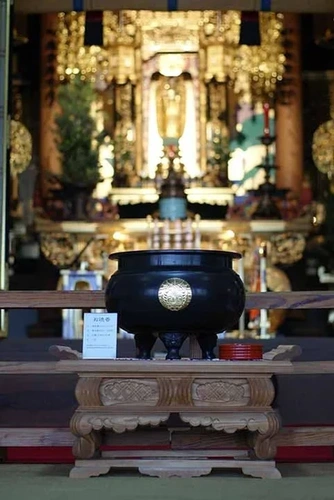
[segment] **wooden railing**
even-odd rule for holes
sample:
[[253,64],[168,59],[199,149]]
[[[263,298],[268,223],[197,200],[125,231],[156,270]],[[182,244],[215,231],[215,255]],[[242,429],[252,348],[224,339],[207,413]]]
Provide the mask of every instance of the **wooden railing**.
[[[0,309],[19,309],[62,308],[80,309],[89,308],[105,308],[104,291],[0,291]],[[294,292],[272,292],[248,293],[246,297],[246,309],[334,309],[334,291],[296,291]]]
[[[105,308],[104,291],[0,291],[0,309],[34,309],[49,308],[94,309]],[[334,291],[299,291],[297,292],[276,292],[248,293],[246,299],[246,309],[334,309]],[[74,438],[70,433],[69,429],[49,428],[23,428],[19,430],[15,428],[0,428],[0,447],[17,446],[71,446]],[[334,427],[312,427],[302,428],[283,428],[277,438],[277,444],[283,446],[313,446],[334,445]],[[33,362],[5,361],[0,363],[0,375],[59,374],[56,368],[58,361],[41,361]],[[293,363],[295,374],[334,374],[334,361],[316,361],[312,362],[299,362]],[[129,436],[121,436],[122,444],[129,441],[134,438],[129,433]],[[114,444],[118,444],[118,436],[112,439]]]

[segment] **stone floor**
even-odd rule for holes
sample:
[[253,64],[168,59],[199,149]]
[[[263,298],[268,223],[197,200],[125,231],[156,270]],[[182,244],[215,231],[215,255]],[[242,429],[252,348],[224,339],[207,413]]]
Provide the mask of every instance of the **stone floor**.
[[157,479],[142,476],[133,471],[120,473],[84,480],[68,479],[70,466],[64,465],[14,465],[4,464],[0,465],[0,499],[9,500],[96,500],[215,500],[334,500],[334,462],[324,464],[281,464],[279,468],[284,478],[277,480],[264,480],[245,477],[233,471],[218,471],[206,477],[190,479]]

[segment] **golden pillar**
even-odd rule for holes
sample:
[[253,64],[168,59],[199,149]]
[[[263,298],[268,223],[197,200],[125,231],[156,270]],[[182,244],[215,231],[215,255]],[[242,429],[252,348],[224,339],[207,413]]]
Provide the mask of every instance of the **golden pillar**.
[[42,15],[41,65],[41,86],[40,127],[40,158],[42,185],[42,195],[45,196],[48,188],[47,173],[60,173],[61,169],[58,150],[56,146],[55,137],[55,116],[59,111],[55,97],[57,77],[57,63],[56,58],[57,54],[56,37],[54,33],[56,32],[58,18],[56,13]]
[[289,50],[291,57],[288,61],[289,66],[291,66],[288,76],[292,80],[288,90],[293,92],[287,98],[286,103],[278,102],[276,108],[276,162],[279,167],[276,176],[277,186],[280,188],[289,188],[296,197],[300,195],[303,177],[303,137],[302,114],[302,89],[301,66],[301,45],[300,18],[299,14],[288,13],[284,15],[284,27],[287,31],[287,38],[292,44]]

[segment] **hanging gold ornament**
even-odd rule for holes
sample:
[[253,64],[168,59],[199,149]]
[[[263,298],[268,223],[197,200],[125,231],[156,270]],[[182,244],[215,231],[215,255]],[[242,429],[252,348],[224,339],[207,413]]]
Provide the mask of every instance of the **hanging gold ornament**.
[[312,147],[313,159],[316,166],[319,171],[328,175],[334,175],[334,120],[329,120],[318,127],[313,136],[313,143]]
[[60,81],[74,79],[76,75],[80,74],[82,79],[86,79],[98,85],[101,82],[109,82],[114,79],[121,84],[129,80],[134,82],[137,77],[135,65],[135,50],[138,40],[138,32],[136,23],[137,11],[123,11],[116,13],[106,10],[103,14],[103,46],[84,46],[85,20],[85,14],[76,12],[58,13],[57,42],[57,71]]
[[234,40],[235,50],[233,61],[230,70],[229,76],[234,83],[234,89],[236,93],[243,101],[264,102],[273,98],[277,82],[282,80],[285,68],[285,57],[282,43],[283,15],[274,13],[260,13],[259,17],[260,21],[260,26],[261,44],[257,46],[239,45],[240,31],[240,16],[239,19],[239,30],[237,40]]
[[260,12],[259,16],[261,45],[256,46],[240,45],[241,13],[237,11],[229,11],[223,12],[219,11],[210,13],[208,24],[203,23],[200,35],[201,45],[206,48],[206,63],[205,80],[210,81],[213,77],[218,81],[224,81],[229,80],[240,100],[244,102],[262,102],[272,98],[278,81],[283,79],[285,59],[282,33],[284,16],[281,14]]
[[30,163],[32,159],[32,137],[30,133],[26,127],[20,122],[15,120],[11,120],[11,126],[10,145],[11,149],[10,156],[10,166],[12,175],[17,175],[23,172],[27,168]]
[[319,126],[316,130],[313,136],[312,150],[313,160],[318,170],[322,173],[327,174],[332,183],[334,189],[334,111],[334,80],[331,81],[329,86],[330,106],[330,111],[331,119]]
[[[167,50],[161,48],[162,40],[170,36],[169,52],[180,51],[189,51],[190,45],[194,51],[205,48],[204,77],[207,82],[214,78],[218,81],[230,80],[241,101],[262,101],[273,97],[277,81],[282,80],[285,61],[282,32],[283,26],[283,15],[274,13],[259,13],[260,24],[261,46],[240,45],[241,13],[236,11],[211,11],[180,13],[159,13],[125,10],[120,12],[104,11],[103,16],[103,46],[84,46],[85,13],[59,13],[57,33],[57,72],[61,81],[68,80],[79,74],[93,82],[109,82],[114,79],[119,83],[125,83],[128,79],[135,83],[139,77],[136,67],[136,49],[140,48],[143,56],[148,53]],[[178,17],[182,19],[185,15],[184,23],[189,29],[179,30]],[[152,29],[160,37],[150,38]],[[181,35],[190,38],[187,45],[187,40],[179,39]],[[194,36],[197,40],[197,47],[193,40]],[[170,31],[176,27],[176,31]]]

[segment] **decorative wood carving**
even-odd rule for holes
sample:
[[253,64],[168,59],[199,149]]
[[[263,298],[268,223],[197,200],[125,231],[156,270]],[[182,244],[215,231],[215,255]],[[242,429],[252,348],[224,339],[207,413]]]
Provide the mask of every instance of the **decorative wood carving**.
[[[161,477],[180,476],[184,477],[208,474],[213,467],[241,467],[245,473],[259,477],[278,477],[274,462],[265,462],[263,466],[254,459],[269,460],[276,455],[276,436],[280,427],[279,415],[271,408],[275,393],[271,377],[273,373],[288,373],[292,369],[290,361],[235,362],[179,361],[131,361],[127,360],[103,361],[59,361],[76,367],[79,375],[76,394],[80,406],[71,420],[71,431],[77,437],[72,452],[79,459],[70,477],[86,477],[108,472],[109,468],[132,466],[138,467],[142,473]],[[106,460],[102,454],[98,460],[102,429],[119,434],[129,430],[133,431],[139,426],[157,426],[168,419],[171,413],[178,413],[182,421],[193,427],[204,427],[231,435],[241,430],[241,440],[249,449],[242,452],[244,461],[240,460],[240,450],[231,451],[229,455],[217,458],[209,454],[204,461],[203,456],[193,457],[175,456],[167,457],[161,452],[153,459],[143,457],[112,457]],[[183,448],[182,454],[191,451]],[[234,462],[228,459],[234,455]],[[230,437],[228,442],[234,447]],[[250,453],[253,459],[249,460]]]
[[87,412],[83,413],[81,417],[83,427],[98,431],[104,429],[112,430],[117,433],[122,433],[129,430],[135,430],[139,425],[148,426],[157,426],[168,419],[169,413],[137,415],[130,415],[103,413],[103,409],[96,414],[87,410]]
[[257,407],[269,407],[273,401],[275,396],[275,391],[274,386],[270,378],[248,378],[249,390],[250,394],[249,405]]
[[159,393],[159,397],[158,406],[183,406],[192,406],[193,404],[191,394],[191,390],[193,379],[188,377],[182,377],[178,378],[170,377],[164,378],[158,378]]
[[131,405],[138,406],[139,403],[142,406],[156,406],[159,400],[159,396],[158,381],[153,379],[138,380],[132,379],[106,379],[102,381],[99,389],[101,401],[104,406],[112,406]]
[[243,465],[242,470],[243,474],[251,476],[256,478],[267,479],[280,479],[281,475],[280,471],[276,468],[274,462],[270,462],[270,463],[263,461],[259,463],[251,462]]
[[84,459],[88,459],[96,457],[98,455],[97,451],[100,445],[101,440],[99,434],[94,431],[86,436],[78,438],[73,445],[72,450],[73,455],[77,458]]
[[101,406],[100,392],[99,390],[102,378],[95,377],[80,377],[76,387],[75,393],[78,403],[82,406],[90,407],[93,406]]
[[101,464],[96,461],[93,462],[90,467],[87,467],[77,466],[71,469],[70,474],[70,478],[77,479],[82,479],[92,477],[96,477],[108,473],[110,469],[110,466]]
[[192,388],[192,399],[195,406],[200,407],[209,407],[213,405],[231,406],[246,406],[250,400],[250,391],[247,379],[242,378],[238,379],[228,378],[230,379],[206,379],[195,379]]
[[280,345],[268,352],[264,353],[263,358],[263,359],[271,361],[274,361],[291,360],[301,355],[302,351],[303,350],[299,347],[301,346],[293,345]]
[[258,431],[262,433],[267,433],[269,426],[268,419],[264,413],[248,412],[245,408],[245,411],[235,412],[226,412],[210,414],[202,411],[200,414],[196,413],[188,413],[182,412],[179,414],[182,421],[188,423],[193,427],[203,426],[206,427],[210,427],[218,431],[223,431],[229,433],[233,433],[239,430],[246,429],[253,432]]
[[262,460],[266,460],[274,458],[276,454],[277,449],[276,440],[272,438],[274,438],[278,433],[280,429],[280,420],[279,415],[275,412],[270,412],[266,414],[268,425],[266,430],[261,429],[257,432],[252,435],[250,435],[250,439],[249,443],[254,451],[256,457]]
[[93,431],[91,426],[87,422],[80,413],[75,413],[72,418],[70,423],[70,427],[71,431],[77,438],[73,445],[72,450],[74,456],[78,458],[85,459],[93,458],[96,454],[101,444],[101,438],[100,433]]
[[213,468],[241,469],[246,474],[254,477],[267,478],[281,478],[280,472],[276,468],[274,461],[259,461],[243,459],[214,459],[210,460],[201,458],[195,459],[191,457],[181,457],[177,459],[156,459],[157,455],[149,459],[143,458],[132,458],[130,457],[126,459],[118,458],[94,460],[77,460],[76,465],[70,473],[70,477],[75,478],[86,478],[108,473],[111,468],[137,467],[142,474],[152,476],[156,476],[160,478],[179,477],[185,478],[190,477],[196,477],[209,474]]
[[67,360],[76,359],[82,359],[82,353],[71,348],[67,346],[59,345],[54,345],[49,347],[49,353],[56,357],[57,359],[62,360],[69,359]]

